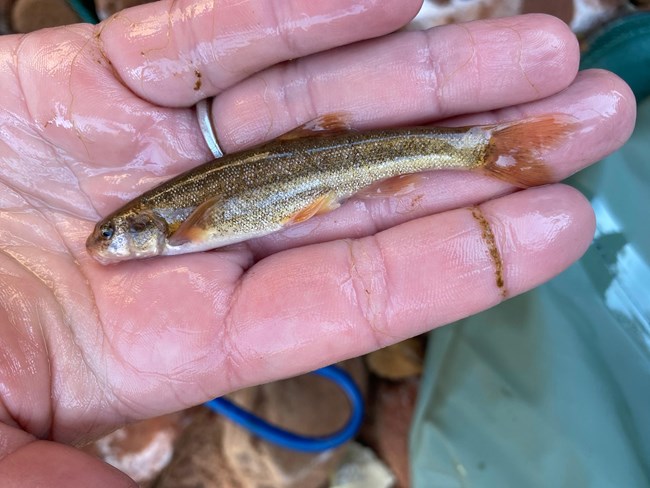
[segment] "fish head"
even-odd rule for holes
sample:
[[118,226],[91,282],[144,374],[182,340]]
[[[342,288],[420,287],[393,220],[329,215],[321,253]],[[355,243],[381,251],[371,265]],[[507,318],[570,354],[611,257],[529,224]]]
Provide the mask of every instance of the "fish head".
[[110,216],[97,224],[92,233],[88,238],[86,244],[88,251],[95,259],[103,264],[108,264],[125,260],[145,258],[160,255],[164,250],[167,239],[167,224],[165,220],[150,210],[141,210]]

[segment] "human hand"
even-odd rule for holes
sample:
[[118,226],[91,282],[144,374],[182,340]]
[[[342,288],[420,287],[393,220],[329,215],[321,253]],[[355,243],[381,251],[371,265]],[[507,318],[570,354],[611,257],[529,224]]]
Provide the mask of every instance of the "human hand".
[[[125,11],[98,26],[82,25],[0,38],[1,126],[0,260],[1,278],[0,431],[0,477],[22,487],[37,479],[47,479],[50,487],[128,483],[121,475],[73,449],[37,438],[78,444],[125,423],[178,410],[243,387],[294,375],[384,346],[480,311],[548,280],[581,256],[593,236],[593,216],[586,200],[570,187],[553,185],[521,191],[480,175],[442,172],[429,176],[417,190],[403,197],[350,201],[338,210],[270,236],[220,251],[103,266],[88,257],[83,244],[98,218],[165,179],[210,158],[191,107],[202,98],[214,96],[215,125],[221,145],[228,153],[272,138],[323,113],[346,110],[357,128],[429,123],[486,123],[551,113],[568,113],[580,124],[570,141],[545,156],[559,181],[619,147],[630,135],[634,120],[634,100],[627,86],[612,74],[593,70],[576,75],[579,54],[576,40],[565,25],[547,16],[527,16],[442,27],[426,32],[404,32],[356,44],[352,42],[386,34],[405,24],[420,6],[417,0],[308,2],[201,2],[159,2]],[[491,229],[502,266],[502,286],[497,286],[497,265],[486,244],[485,224]]]

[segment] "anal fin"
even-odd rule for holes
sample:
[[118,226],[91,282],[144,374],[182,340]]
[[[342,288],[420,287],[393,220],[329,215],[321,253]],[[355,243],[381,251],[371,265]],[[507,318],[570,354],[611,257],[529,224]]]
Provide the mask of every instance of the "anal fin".
[[416,187],[421,181],[423,177],[421,174],[406,174],[389,178],[375,183],[359,191],[355,196],[363,198],[382,198],[398,196],[403,196],[414,191]]

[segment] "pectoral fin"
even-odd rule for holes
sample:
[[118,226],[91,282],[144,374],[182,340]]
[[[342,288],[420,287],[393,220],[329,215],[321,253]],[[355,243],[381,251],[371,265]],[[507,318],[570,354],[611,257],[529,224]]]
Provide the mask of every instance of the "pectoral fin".
[[289,140],[318,135],[324,135],[352,130],[351,129],[350,120],[350,115],[346,112],[337,112],[323,115],[316,118],[299,127],[296,128],[278,137],[277,140]]
[[206,235],[211,211],[221,202],[221,198],[217,197],[213,197],[204,202],[197,207],[168,239],[169,246],[177,246],[189,242],[201,242]]
[[302,209],[285,219],[282,223],[285,225],[303,222],[318,214],[324,214],[337,208],[341,205],[333,192],[330,192],[319,197]]

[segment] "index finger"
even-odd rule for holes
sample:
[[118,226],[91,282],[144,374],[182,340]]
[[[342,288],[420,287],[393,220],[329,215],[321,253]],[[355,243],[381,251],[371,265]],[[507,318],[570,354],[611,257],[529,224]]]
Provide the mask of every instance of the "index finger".
[[387,0],[380,2],[372,0],[332,0],[325,2],[306,0],[198,0],[165,0],[126,10],[107,20],[98,33],[103,51],[124,83],[139,96],[158,105],[177,107],[193,105],[196,101],[216,94],[253,73],[280,62],[357,41],[386,34],[406,24],[418,11],[421,0]]

